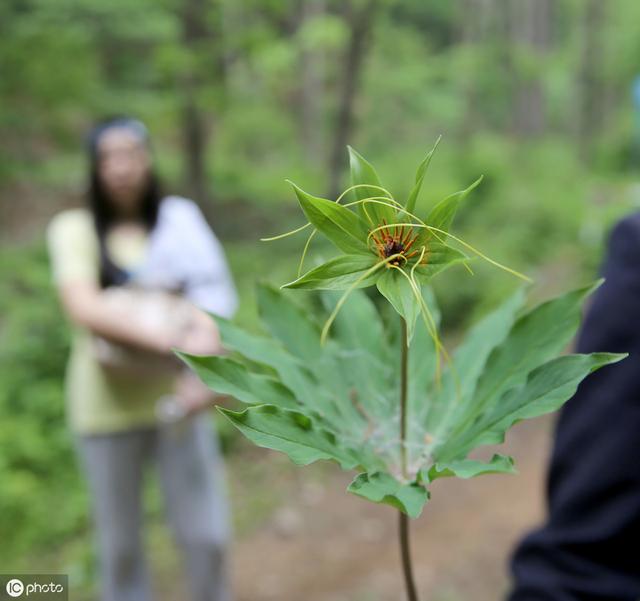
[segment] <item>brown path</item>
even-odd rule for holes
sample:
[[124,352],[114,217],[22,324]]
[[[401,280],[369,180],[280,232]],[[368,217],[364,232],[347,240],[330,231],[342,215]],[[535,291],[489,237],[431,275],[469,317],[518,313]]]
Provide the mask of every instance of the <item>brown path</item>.
[[[266,522],[251,534],[236,541],[233,552],[233,575],[236,601],[397,601],[404,600],[396,540],[396,514],[392,508],[372,504],[344,492],[351,478],[330,464],[300,469],[294,467],[292,491],[285,505],[277,509]],[[507,559],[514,541],[543,516],[543,485],[552,424],[552,419],[545,418],[517,425],[502,450],[515,456],[520,474],[516,476],[490,475],[467,481],[441,480],[434,485],[432,499],[419,519],[412,522],[413,552],[417,578],[423,601],[495,601],[502,598],[508,582]],[[241,493],[242,483],[234,483],[234,495]]]

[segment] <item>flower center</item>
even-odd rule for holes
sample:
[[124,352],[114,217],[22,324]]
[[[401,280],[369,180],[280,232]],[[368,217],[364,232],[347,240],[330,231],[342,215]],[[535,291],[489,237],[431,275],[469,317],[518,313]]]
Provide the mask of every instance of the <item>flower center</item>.
[[418,236],[410,226],[389,226],[383,219],[383,226],[374,233],[371,236],[375,243],[378,254],[382,259],[387,259],[394,256],[386,265],[387,267],[404,265],[408,260],[420,252],[416,249],[410,250]]
[[[397,254],[401,254],[404,256],[405,247],[401,240],[389,239],[384,244],[383,249],[383,253],[384,258],[388,258],[392,256]],[[398,264],[403,257],[397,257],[389,262],[393,264]]]

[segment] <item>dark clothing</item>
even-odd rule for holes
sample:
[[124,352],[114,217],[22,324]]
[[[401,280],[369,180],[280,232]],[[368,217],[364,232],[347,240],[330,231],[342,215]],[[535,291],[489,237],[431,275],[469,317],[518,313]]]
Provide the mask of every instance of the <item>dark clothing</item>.
[[587,353],[598,351],[629,352],[630,356],[616,364],[603,367],[587,377],[561,411],[556,427],[555,440],[547,482],[548,520],[543,526],[529,534],[518,546],[512,559],[514,587],[508,601],[638,601],[640,597],[640,211],[619,221],[609,235],[607,255],[600,272],[607,279],[593,295],[577,339],[576,352]]

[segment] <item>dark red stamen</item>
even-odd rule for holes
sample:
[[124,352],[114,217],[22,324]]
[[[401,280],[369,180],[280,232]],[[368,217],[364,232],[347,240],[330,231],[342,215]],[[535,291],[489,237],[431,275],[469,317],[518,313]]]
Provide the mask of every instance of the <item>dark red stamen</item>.
[[[397,255],[387,264],[387,267],[404,265],[411,258],[420,253],[420,250],[416,249],[408,252],[415,243],[419,236],[415,231],[413,227],[407,225],[395,226],[388,226],[386,219],[382,219],[383,227],[380,227],[376,232],[371,234],[379,256],[384,259]],[[426,264],[426,253],[420,262]]]

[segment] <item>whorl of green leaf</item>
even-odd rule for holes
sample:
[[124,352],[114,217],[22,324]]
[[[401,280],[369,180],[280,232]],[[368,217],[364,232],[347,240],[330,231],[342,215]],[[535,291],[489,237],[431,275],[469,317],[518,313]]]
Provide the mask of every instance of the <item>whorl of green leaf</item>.
[[[299,261],[297,277],[281,287],[323,290],[344,290],[343,294],[328,317],[321,332],[321,342],[325,341],[331,327],[344,302],[354,290],[375,285],[406,323],[406,340],[410,345],[418,317],[424,322],[441,355],[448,361],[448,356],[440,340],[427,304],[421,299],[420,286],[429,284],[432,278],[456,264],[461,264],[473,275],[468,261],[480,258],[521,279],[530,281],[528,277],[494,260],[449,231],[462,200],[481,182],[482,176],[465,189],[448,196],[433,206],[424,220],[413,212],[430,163],[439,142],[439,138],[418,167],[413,188],[404,206],[382,185],[375,168],[354,149],[348,146],[352,184],[334,201],[314,196],[290,182],[308,223],[289,232],[263,240],[276,240],[311,227]],[[303,273],[303,267],[312,241],[318,232],[327,238],[342,254],[314,267]],[[476,256],[467,256],[466,250]]]
[[[476,447],[503,442],[506,431],[518,421],[555,411],[574,394],[579,383],[594,370],[624,358],[624,353],[560,354],[577,329],[583,300],[600,284],[602,280],[551,299],[524,311],[524,286],[476,324],[454,352],[451,365],[445,365],[440,386],[434,384],[436,354],[433,339],[422,321],[417,321],[409,358],[408,430],[405,444],[409,477],[402,476],[399,431],[399,357],[395,325],[387,325],[368,296],[358,289],[347,299],[336,319],[328,343],[322,348],[318,338],[323,317],[292,302],[286,293],[263,284],[258,290],[259,313],[268,337],[251,334],[218,317],[222,341],[232,354],[222,358],[179,354],[213,390],[230,394],[246,405],[242,411],[218,408],[254,444],[286,453],[295,463],[304,465],[324,458],[337,462],[343,469],[359,471],[348,490],[371,501],[389,504],[416,518],[429,498],[428,486],[434,479],[454,476],[466,478],[488,473],[513,473],[513,459],[496,454],[485,462],[468,456]],[[333,310],[339,296],[332,291],[322,293],[322,304],[327,314]],[[430,288],[422,288],[436,323],[439,314]]]

